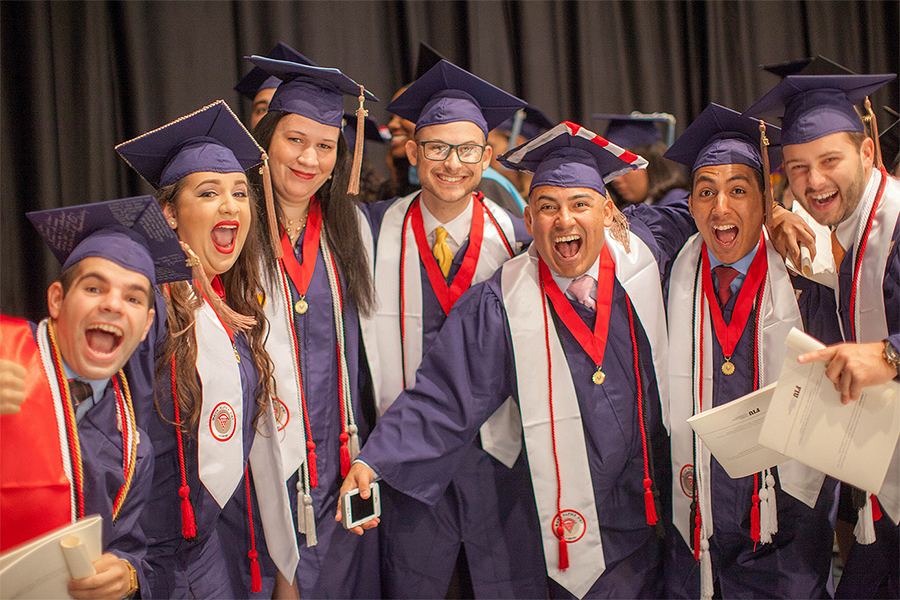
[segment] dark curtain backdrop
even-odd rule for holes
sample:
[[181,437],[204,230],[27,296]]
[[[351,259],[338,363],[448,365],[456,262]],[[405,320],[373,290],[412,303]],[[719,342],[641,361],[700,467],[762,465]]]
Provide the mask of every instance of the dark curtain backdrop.
[[[381,104],[370,104],[370,114],[385,125],[390,117],[384,108],[396,89],[412,78],[419,41],[425,41],[457,64],[529,101],[555,120],[571,119],[593,129],[605,126],[589,118],[594,112],[665,111],[677,116],[679,133],[711,100],[742,111],[779,80],[758,65],[822,54],[857,72],[898,72],[900,20],[897,1],[582,1],[336,1],[265,2],[233,1],[7,2],[0,4],[2,74],[0,83],[0,312],[37,319],[45,314],[45,291],[60,269],[25,217],[24,212],[151,192],[116,155],[114,145],[223,97],[245,120],[250,106],[231,89],[249,67],[243,55],[264,54],[280,39],[324,66],[338,67],[382,98]],[[872,97],[881,123],[889,122],[880,105],[899,106],[896,81]],[[371,160],[384,170],[384,149],[374,149]]]

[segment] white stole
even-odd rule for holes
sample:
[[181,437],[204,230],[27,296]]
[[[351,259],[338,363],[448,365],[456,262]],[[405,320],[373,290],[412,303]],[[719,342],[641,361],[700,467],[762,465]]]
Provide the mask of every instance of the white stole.
[[198,460],[200,480],[214,498],[220,507],[224,507],[243,477],[244,470],[243,453],[243,391],[239,367],[234,347],[226,331],[209,303],[205,301],[195,315],[195,332],[197,344],[197,354],[196,369],[202,385],[202,400],[198,438]]
[[[884,302],[883,283],[887,261],[891,248],[893,232],[900,216],[900,181],[888,176],[882,196],[874,217],[860,269],[854,318],[856,329],[854,333],[856,341],[862,343],[883,340],[889,336]],[[900,444],[897,445],[882,490],[868,490],[876,493],[881,507],[896,524],[900,519]],[[873,169],[873,176],[862,200],[863,208],[854,240],[852,265],[856,265],[856,257],[878,188],[884,175],[878,169]],[[840,292],[836,289],[836,300],[840,303]]]
[[[515,359],[520,413],[540,523],[546,563],[549,576],[580,599],[606,569],[599,526],[579,404],[565,354],[556,333],[545,337],[536,247],[532,246],[529,251],[504,265],[501,280],[504,303],[508,317]],[[650,341],[655,368],[666,368],[666,331],[658,267],[648,247],[633,233],[629,232],[631,253],[610,238],[607,231],[606,242],[616,263],[616,276],[629,296]],[[557,569],[559,541],[551,526],[556,515],[556,467],[553,460],[549,410],[549,372],[546,353],[546,338],[549,342],[552,365],[554,412],[561,491],[560,510],[575,512],[583,518],[584,535],[571,545],[568,570]],[[661,397],[665,392],[665,385],[659,385]],[[497,438],[510,439],[498,432]]]
[[[693,462],[694,438],[687,420],[693,413],[699,382],[699,364],[693,364],[693,356],[700,357],[698,346],[700,314],[694,315],[694,306],[700,306],[703,313],[703,406],[706,411],[713,407],[712,380],[712,331],[710,314],[698,269],[703,238],[696,233],[683,247],[672,267],[668,303],[670,367],[669,375],[670,413],[673,425],[671,434],[673,521],[687,544],[691,544],[693,523],[689,522],[693,486],[698,482]],[[768,266],[761,306],[761,326],[757,339],[762,386],[776,381],[780,375],[786,351],[785,340],[792,326],[802,330],[802,322],[791,283],[782,259],[766,239],[765,248]],[[793,460],[778,466],[781,489],[810,506],[814,506],[825,475]],[[706,446],[697,441],[701,458],[699,498],[704,540],[713,535],[713,519],[709,486],[710,454]]]

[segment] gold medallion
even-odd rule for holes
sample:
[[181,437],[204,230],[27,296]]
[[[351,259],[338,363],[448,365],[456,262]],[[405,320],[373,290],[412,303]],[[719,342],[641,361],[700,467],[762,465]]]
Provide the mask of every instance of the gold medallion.
[[605,375],[599,367],[598,367],[597,371],[593,374],[592,378],[593,382],[597,385],[601,385],[605,380]]
[[295,310],[298,314],[305,314],[310,306],[308,304],[303,297],[296,302],[294,306]]
[[726,362],[722,363],[721,369],[722,373],[726,375],[730,375],[734,373],[736,367],[730,362],[730,358],[725,358]]

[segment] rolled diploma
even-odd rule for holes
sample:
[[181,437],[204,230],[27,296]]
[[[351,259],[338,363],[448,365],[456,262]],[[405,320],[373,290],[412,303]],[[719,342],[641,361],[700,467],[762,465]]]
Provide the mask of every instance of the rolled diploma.
[[71,535],[65,537],[60,540],[60,545],[71,575],[73,579],[80,579],[97,573],[92,564],[89,558],[87,549],[83,542],[76,536]]

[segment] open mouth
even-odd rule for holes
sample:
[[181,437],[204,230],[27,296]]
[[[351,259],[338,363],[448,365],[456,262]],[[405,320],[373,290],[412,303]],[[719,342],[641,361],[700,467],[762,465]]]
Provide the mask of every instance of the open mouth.
[[722,225],[718,226],[713,226],[713,230],[717,241],[724,246],[730,246],[736,239],[738,232],[738,227],[731,225]]
[[218,224],[211,232],[211,238],[217,250],[222,253],[229,254],[234,251],[238,224],[237,222],[223,222]]
[[815,194],[807,193],[807,197],[813,206],[820,208],[825,208],[838,198],[838,190],[832,190],[832,191],[817,193]]
[[559,255],[565,259],[573,259],[579,252],[582,245],[582,240],[579,235],[574,235],[563,236],[555,238],[554,243],[554,248]]
[[93,353],[106,356],[111,354],[119,347],[122,342],[124,333],[119,327],[107,324],[96,324],[88,327],[85,332],[85,336],[88,347]]

